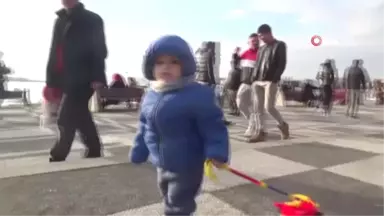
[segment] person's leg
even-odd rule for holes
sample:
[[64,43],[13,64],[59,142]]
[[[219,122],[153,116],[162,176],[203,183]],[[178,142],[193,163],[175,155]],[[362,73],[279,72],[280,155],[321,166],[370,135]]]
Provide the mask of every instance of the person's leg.
[[169,176],[166,171],[160,168],[157,168],[157,182],[159,190],[160,193],[164,203],[165,209],[164,207],[164,211],[166,211],[168,207],[169,203],[168,198],[168,186]]
[[165,209],[164,210],[164,215],[176,215],[180,216],[191,215],[195,212],[196,208],[196,204],[195,199],[200,189],[203,178],[203,169],[202,167],[195,170],[189,172],[179,173],[175,173],[167,171],[162,170],[158,170],[159,187],[164,198]]
[[237,92],[236,90],[230,90],[230,98],[233,108],[234,106],[235,111],[235,115],[238,116],[240,115],[240,112],[236,102],[236,98]]
[[328,91],[329,97],[329,101],[328,110],[327,114],[330,115],[333,108],[333,90],[332,85],[329,85]]
[[351,116],[355,118],[356,117],[357,117],[358,108],[360,103],[359,99],[360,99],[361,94],[360,90],[351,90],[353,91],[352,94],[353,94],[352,109]]
[[255,127],[255,123],[254,118],[251,118],[251,111],[253,110],[252,97],[252,93],[251,86],[246,84],[242,84],[239,89],[237,93],[237,101],[238,108],[239,110],[248,121],[248,126],[244,134],[244,136],[249,136],[252,134]]
[[278,127],[280,130],[282,134],[282,139],[288,139],[289,137],[289,127],[287,123],[285,122],[280,113],[276,108],[275,103],[276,105],[276,98],[278,89],[278,85],[275,83],[271,83],[270,81],[265,87],[265,99],[266,97],[265,105],[265,109],[278,123]]
[[350,112],[352,104],[352,90],[350,89],[348,89],[346,95],[346,111],[345,115],[348,117],[350,116]]
[[229,105],[230,111],[229,115],[230,114],[233,115],[238,115],[239,113],[236,103],[236,92],[232,90],[228,89],[226,91],[226,97]]
[[77,116],[78,121],[77,128],[79,132],[81,140],[87,149],[84,156],[89,158],[100,157],[102,154],[102,148],[98,132],[95,124],[93,120],[92,115],[88,107],[88,102],[93,93],[90,89],[88,92],[84,92],[84,95],[78,98],[77,105]]
[[251,100],[250,102],[251,94],[250,85],[245,84],[241,84],[239,89],[237,93],[236,100],[237,106],[241,114],[248,120],[249,120],[250,116],[250,110]]
[[321,94],[322,104],[323,114],[325,114],[327,109],[327,104],[326,106],[327,102],[327,95],[325,86],[322,86],[321,90]]
[[250,119],[255,124],[252,135],[249,139],[248,141],[251,142],[259,142],[265,140],[266,135],[265,132],[265,112],[264,108],[265,98],[265,91],[264,86],[260,85],[258,82],[254,82],[252,85],[253,108],[253,112]]
[[330,105],[332,98],[332,90],[330,86],[331,85],[327,85],[323,86],[324,101],[323,102],[324,115],[328,115],[330,110]]
[[[354,111],[355,115],[355,116],[359,116],[358,115],[360,104],[357,104],[355,108],[355,113]],[[357,99],[360,100],[360,98]],[[360,91],[360,90],[359,89],[359,91]],[[360,95],[359,94],[359,96],[360,96]],[[364,105],[364,104],[363,103],[363,105]]]
[[50,152],[50,162],[60,161],[64,161],[68,155],[70,151],[75,135],[76,127],[76,118],[77,120],[76,112],[76,108],[74,104],[75,103],[74,99],[69,96],[64,94],[61,101],[60,106],[58,113],[57,125],[59,134],[56,142],[52,148]]

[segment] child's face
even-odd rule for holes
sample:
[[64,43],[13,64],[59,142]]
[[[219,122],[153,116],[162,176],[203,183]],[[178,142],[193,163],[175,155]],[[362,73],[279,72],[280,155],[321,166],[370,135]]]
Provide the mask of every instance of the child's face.
[[162,55],[157,58],[154,67],[154,75],[155,79],[159,81],[170,82],[178,80],[181,76],[181,65],[179,60],[175,57],[174,56]]

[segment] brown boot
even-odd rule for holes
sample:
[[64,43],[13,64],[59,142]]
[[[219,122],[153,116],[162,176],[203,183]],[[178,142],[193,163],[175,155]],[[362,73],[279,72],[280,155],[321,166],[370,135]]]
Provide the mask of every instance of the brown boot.
[[288,124],[284,122],[283,124],[278,125],[279,130],[280,128],[281,134],[281,138],[284,140],[288,139],[290,135],[289,132],[289,126]]
[[266,137],[266,133],[264,131],[260,131],[260,132],[251,136],[250,137],[247,141],[250,143],[253,143],[265,141]]

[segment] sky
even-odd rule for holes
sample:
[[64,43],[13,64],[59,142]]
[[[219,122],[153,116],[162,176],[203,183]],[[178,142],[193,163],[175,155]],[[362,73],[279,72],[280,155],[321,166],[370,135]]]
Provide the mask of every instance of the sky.
[[[138,1],[118,0],[83,0],[85,7],[101,15],[104,21],[109,55],[107,61],[107,73],[109,77],[114,73],[120,73],[125,76],[142,77],[141,62],[146,48],[155,39],[166,34],[177,34],[186,39],[195,50],[202,41],[219,41],[221,45],[221,56],[220,75],[225,78],[230,68],[230,56],[236,46],[247,49],[247,39],[250,34],[257,31],[258,26],[265,23],[270,24],[275,37],[286,42],[288,49],[288,63],[284,76],[299,78],[314,78],[321,62],[328,58],[335,58],[336,67],[341,75],[354,58],[364,59],[365,67],[372,77],[384,78],[384,0],[333,0],[227,0],[223,1],[215,0],[206,1],[200,0],[142,0]],[[3,59],[15,72],[15,76],[45,80],[45,72],[54,21],[56,17],[55,12],[61,8],[60,0],[0,0],[0,21],[1,25],[0,42],[0,49],[4,54]],[[310,42],[312,35],[321,35],[323,43],[315,48]]]

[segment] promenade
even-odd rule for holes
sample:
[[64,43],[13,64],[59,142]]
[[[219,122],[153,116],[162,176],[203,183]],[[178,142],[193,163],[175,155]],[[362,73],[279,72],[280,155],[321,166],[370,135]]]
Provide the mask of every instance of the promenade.
[[[48,163],[48,152],[55,139],[55,130],[39,129],[38,111],[30,111],[20,108],[0,108],[0,215],[162,215],[162,205],[156,184],[156,173],[154,168],[147,164],[138,166],[128,163],[128,155],[137,125],[137,113],[114,110],[110,112],[94,114],[104,145],[104,158],[94,159],[82,159],[81,155],[84,149],[78,139],[74,143],[71,154],[66,162]],[[280,108],[290,126],[292,139],[280,141],[275,121],[268,119],[268,141],[254,144],[246,143],[243,134],[247,122],[241,117],[227,117],[236,124],[229,127],[232,152],[232,166],[268,183],[292,193],[302,193],[310,196],[319,203],[323,212],[327,215],[383,215],[383,146],[383,107],[378,107],[368,104],[360,109],[360,119],[347,119],[344,115],[344,107],[335,107],[333,115],[327,118],[322,116],[312,108]],[[224,171],[218,172],[219,182],[205,180],[201,194],[198,198],[199,205],[196,215],[278,215],[273,205],[274,201],[282,201],[286,198],[267,190],[255,186]]]

